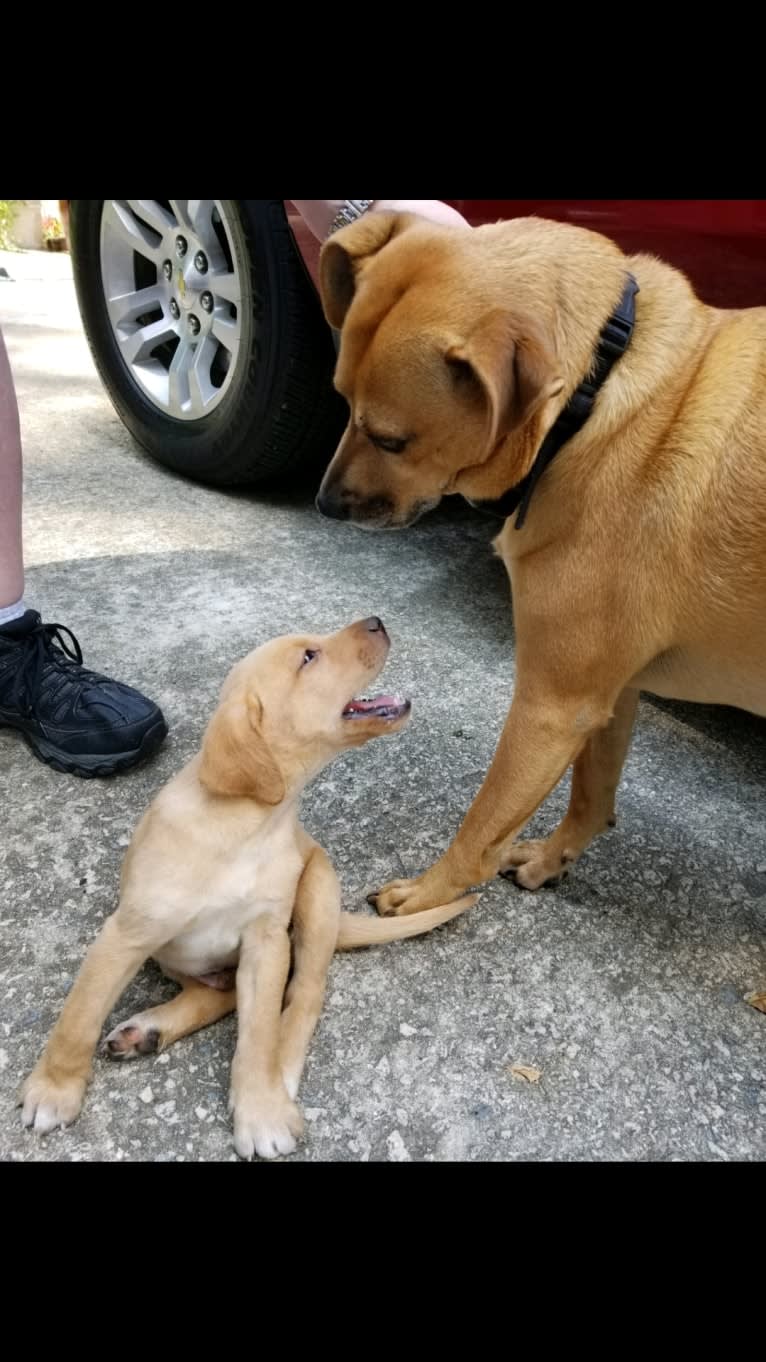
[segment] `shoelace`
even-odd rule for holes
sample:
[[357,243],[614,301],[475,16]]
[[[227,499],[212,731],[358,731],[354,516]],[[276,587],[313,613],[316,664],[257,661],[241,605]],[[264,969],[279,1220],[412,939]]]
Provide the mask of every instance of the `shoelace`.
[[[61,624],[41,622],[19,641],[24,653],[17,672],[12,692],[12,703],[30,714],[34,712],[35,701],[46,665],[53,665],[65,673],[74,665],[80,667],[82,663],[82,654],[79,643],[71,630]],[[71,642],[71,647],[66,643],[65,634]],[[54,641],[60,646],[55,648]]]

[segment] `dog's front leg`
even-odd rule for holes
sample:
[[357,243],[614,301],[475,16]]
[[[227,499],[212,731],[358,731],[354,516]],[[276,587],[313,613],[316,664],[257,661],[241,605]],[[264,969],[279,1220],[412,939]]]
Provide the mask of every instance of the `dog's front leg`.
[[158,943],[139,941],[135,933],[126,929],[118,911],[109,918],[88,953],[42,1056],[21,1088],[22,1122],[43,1134],[72,1122],[79,1113],[90,1073],[92,1058],[105,1020],[120,995]]
[[416,879],[393,881],[371,898],[381,915],[413,913],[455,899],[467,889],[495,875],[504,863],[504,851],[557,783],[592,734],[609,722],[612,702],[593,696],[554,694],[532,684],[524,684],[516,693],[496,752],[486,778],[451,846],[434,866]]
[[280,1062],[289,1097],[296,1098],[310,1040],[320,1015],[325,992],[328,969],[336,948],[342,891],[328,855],[316,844],[308,858],[298,886],[292,920],[294,965],[293,975],[287,991],[285,1009],[281,1016]]
[[593,838],[615,823],[615,798],[635,719],[639,696],[635,689],[624,689],[617,702],[610,723],[592,735],[581,751],[574,764],[570,800],[566,816],[550,836],[543,840],[514,842],[505,852],[501,873],[527,889],[533,890],[545,884],[558,881],[585,850]]
[[290,961],[290,946],[287,928],[271,913],[257,917],[243,932],[237,978],[238,1042],[232,1066],[230,1104],[234,1117],[234,1143],[239,1156],[250,1159],[254,1152],[265,1158],[291,1153],[302,1130],[302,1116],[286,1090],[280,1063],[280,1020]]

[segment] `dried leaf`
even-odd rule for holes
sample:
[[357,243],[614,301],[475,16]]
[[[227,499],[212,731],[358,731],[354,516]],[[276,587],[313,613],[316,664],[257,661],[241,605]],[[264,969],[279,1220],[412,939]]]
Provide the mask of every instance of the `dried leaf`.
[[542,1075],[542,1071],[533,1067],[521,1064],[515,1064],[510,1067],[510,1072],[514,1077],[523,1079],[530,1083],[538,1083]]
[[752,992],[744,996],[744,1000],[751,1006],[762,1013],[766,1014],[766,992]]

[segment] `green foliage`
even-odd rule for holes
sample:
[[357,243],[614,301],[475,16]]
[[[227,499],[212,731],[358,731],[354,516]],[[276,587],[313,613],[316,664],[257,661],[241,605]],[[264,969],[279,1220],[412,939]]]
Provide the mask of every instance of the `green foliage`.
[[10,250],[15,248],[11,238],[11,231],[17,208],[24,201],[8,200],[0,200],[0,249]]

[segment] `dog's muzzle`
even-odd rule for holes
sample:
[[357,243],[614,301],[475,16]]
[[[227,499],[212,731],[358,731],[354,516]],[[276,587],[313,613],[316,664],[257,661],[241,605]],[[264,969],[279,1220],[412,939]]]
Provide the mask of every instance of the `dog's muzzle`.
[[320,488],[315,501],[316,509],[325,517],[337,520],[350,521],[362,527],[385,528],[391,520],[394,510],[393,502],[386,496],[375,496],[368,498],[359,498],[352,493],[342,489]]

